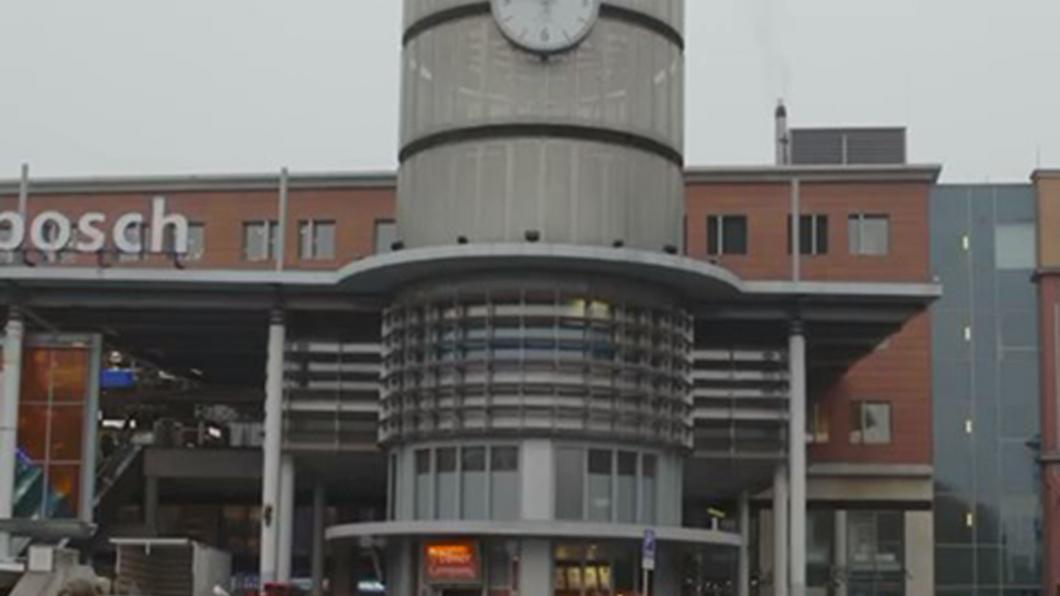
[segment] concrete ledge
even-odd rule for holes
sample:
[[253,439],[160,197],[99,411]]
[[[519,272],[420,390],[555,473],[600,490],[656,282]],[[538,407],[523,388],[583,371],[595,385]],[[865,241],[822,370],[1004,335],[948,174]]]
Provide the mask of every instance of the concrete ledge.
[[[546,538],[613,539],[642,540],[646,526],[637,525],[603,524],[551,521],[476,521],[454,520],[450,521],[402,521],[353,524],[334,526],[326,530],[326,538],[330,541],[347,540],[365,537],[404,537],[409,536],[436,537],[459,536],[513,536]],[[743,543],[739,534],[703,529],[667,527],[654,527],[657,539],[662,542],[694,544],[710,544],[728,547],[739,547]]]

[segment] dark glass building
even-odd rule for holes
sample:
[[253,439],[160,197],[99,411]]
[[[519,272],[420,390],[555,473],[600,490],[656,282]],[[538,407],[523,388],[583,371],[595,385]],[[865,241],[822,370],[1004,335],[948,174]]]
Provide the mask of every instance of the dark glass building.
[[1033,188],[1029,185],[938,186],[931,199],[931,245],[933,273],[944,286],[943,296],[933,307],[935,494],[936,587],[938,595],[1040,595],[1042,527],[1039,491],[1039,354],[1037,290],[1033,277],[1036,264],[1036,200]]

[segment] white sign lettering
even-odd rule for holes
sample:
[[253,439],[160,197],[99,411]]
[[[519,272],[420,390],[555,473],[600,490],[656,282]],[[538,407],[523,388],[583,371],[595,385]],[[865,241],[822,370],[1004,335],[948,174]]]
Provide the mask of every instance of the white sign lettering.
[[[8,252],[26,248],[27,241],[32,249],[51,252],[71,249],[86,253],[94,253],[104,248],[107,238],[105,229],[107,217],[101,212],[87,212],[80,216],[75,225],[67,216],[57,211],[49,210],[36,215],[28,225],[20,213],[13,211],[0,212],[0,246],[0,252]],[[166,214],[164,197],[154,197],[152,201],[150,219],[146,222],[142,213],[124,213],[117,218],[110,232],[113,245],[120,253],[156,253],[171,252],[184,255],[188,249],[188,221],[184,216],[176,214]],[[149,246],[143,246],[144,235],[128,231],[142,229],[145,223],[149,224],[151,232]],[[172,246],[166,246],[166,237],[172,238]],[[71,246],[75,228],[77,242]]]

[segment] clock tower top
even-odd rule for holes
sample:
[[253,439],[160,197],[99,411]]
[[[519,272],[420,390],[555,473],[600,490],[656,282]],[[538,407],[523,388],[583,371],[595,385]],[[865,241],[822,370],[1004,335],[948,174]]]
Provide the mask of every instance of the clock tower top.
[[399,238],[410,248],[453,244],[465,240],[471,243],[522,242],[531,237],[545,243],[621,246],[658,251],[681,244],[683,229],[683,0],[405,0],[398,217]]

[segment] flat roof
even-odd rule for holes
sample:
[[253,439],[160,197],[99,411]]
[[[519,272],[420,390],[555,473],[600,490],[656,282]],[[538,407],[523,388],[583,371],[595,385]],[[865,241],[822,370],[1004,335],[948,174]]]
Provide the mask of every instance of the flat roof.
[[[276,190],[279,186],[281,173],[269,173],[143,176],[55,177],[29,178],[30,194],[140,193]],[[685,169],[685,180],[689,183],[724,182],[773,182],[788,181],[796,177],[809,182],[883,182],[906,181],[931,183],[938,180],[942,165],[925,164],[921,165],[803,165],[781,166],[766,165],[728,166],[693,166]],[[396,171],[351,171],[347,172],[289,172],[288,187],[293,190],[362,188],[375,189],[394,189],[398,183]],[[17,196],[20,186],[19,179],[0,179],[0,196]]]

